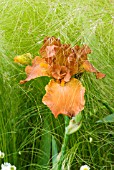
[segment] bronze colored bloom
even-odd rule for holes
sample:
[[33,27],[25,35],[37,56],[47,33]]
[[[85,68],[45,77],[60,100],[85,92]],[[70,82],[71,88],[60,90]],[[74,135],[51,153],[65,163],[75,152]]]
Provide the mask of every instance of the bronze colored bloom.
[[56,118],[59,114],[69,115],[67,116],[71,117],[74,116],[80,112],[84,107],[84,102],[85,104],[84,97],[85,89],[82,85],[80,81],[74,78],[72,78],[74,75],[82,73],[86,71],[95,73],[96,77],[96,78],[100,79],[106,76],[104,74],[100,72],[96,69],[94,67],[88,60],[88,56],[87,55],[91,53],[91,49],[86,45],[84,45],[81,47],[77,45],[73,47],[72,48],[70,44],[61,44],[60,40],[54,37],[46,37],[44,40],[43,46],[41,47],[40,52],[41,57],[35,57],[32,62],[32,66],[27,66],[25,69],[26,75],[27,73],[27,77],[25,80],[21,80],[20,83],[22,84],[26,82],[41,76],[48,76],[54,78],[50,82],[46,87],[46,93],[42,100],[44,104],[46,104],[50,109]]

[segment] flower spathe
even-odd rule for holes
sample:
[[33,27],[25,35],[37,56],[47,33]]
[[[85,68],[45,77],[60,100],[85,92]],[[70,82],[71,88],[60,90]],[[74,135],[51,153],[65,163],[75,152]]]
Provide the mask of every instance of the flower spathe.
[[84,102],[85,104],[84,97],[85,89],[82,85],[80,81],[72,77],[77,74],[81,74],[86,71],[95,73],[96,77],[96,78],[100,79],[106,76],[104,75],[106,74],[101,73],[93,67],[93,65],[88,61],[87,56],[87,55],[91,53],[91,49],[86,45],[82,45],[84,46],[80,47],[77,45],[73,47],[70,46],[70,44],[61,44],[60,40],[54,37],[46,37],[44,40],[43,46],[41,47],[40,52],[41,57],[38,56],[34,58],[32,62],[32,66],[27,66],[25,69],[26,75],[27,73],[27,77],[25,80],[21,80],[20,83],[22,84],[38,77],[43,76],[48,76],[53,78],[46,87],[46,93],[43,98],[43,103],[47,105],[50,109],[56,118],[59,114],[63,114],[72,117],[79,113],[80,111],[84,109]]

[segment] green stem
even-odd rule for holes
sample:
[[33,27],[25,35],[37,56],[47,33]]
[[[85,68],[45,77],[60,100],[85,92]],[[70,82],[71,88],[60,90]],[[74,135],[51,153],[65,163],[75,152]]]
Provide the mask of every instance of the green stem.
[[[58,163],[58,170],[61,170],[62,168],[62,164],[64,160],[64,156],[66,153],[67,144],[68,144],[69,135],[66,134],[66,130],[65,132],[63,142],[61,150],[61,154],[60,159]],[[69,124],[69,117],[67,116],[65,116],[65,129]]]

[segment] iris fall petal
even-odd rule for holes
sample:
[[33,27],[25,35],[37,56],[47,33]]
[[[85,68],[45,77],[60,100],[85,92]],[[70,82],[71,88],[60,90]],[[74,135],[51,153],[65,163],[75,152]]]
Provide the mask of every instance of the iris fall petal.
[[49,69],[48,64],[44,61],[45,60],[39,57],[35,57],[35,58],[32,62],[32,66],[27,66],[25,69],[26,75],[27,73],[27,78],[25,80],[21,80],[20,83],[20,84],[24,84],[24,83],[36,78],[42,76],[49,76]]
[[63,86],[57,82],[56,82],[53,80],[52,79],[46,87],[46,93],[43,98],[42,100],[44,104],[46,104],[50,109],[56,118],[59,114],[63,114],[68,116],[71,117],[75,116],[77,114],[84,109],[85,100],[84,99],[85,88],[83,87],[81,83],[78,79],[72,78],[70,81]]
[[96,73],[95,74],[97,79],[101,79],[105,77],[105,74],[104,74],[100,72],[87,60],[88,61],[83,62],[82,67],[83,67],[85,71],[90,72]]

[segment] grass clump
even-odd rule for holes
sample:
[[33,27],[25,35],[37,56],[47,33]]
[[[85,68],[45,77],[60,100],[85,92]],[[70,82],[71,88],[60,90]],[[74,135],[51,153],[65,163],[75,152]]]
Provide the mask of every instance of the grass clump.
[[[1,35],[0,40],[0,96],[0,147],[5,153],[5,160],[16,165],[17,169],[27,169],[31,170],[50,169],[52,166],[52,156],[56,155],[60,150],[64,132],[64,128],[63,117],[61,116],[55,119],[47,107],[42,104],[41,100],[45,92],[44,88],[49,80],[48,78],[39,78],[24,85],[19,85],[19,81],[24,78],[25,78],[24,67],[20,65],[16,65],[13,61],[14,56],[29,52],[36,56],[42,44],[42,41],[45,36],[54,36],[59,37],[65,43],[69,43],[73,45],[78,44],[86,44],[91,47],[93,52],[89,57],[92,63],[102,72],[106,74],[106,78],[102,80],[96,81],[94,75],[88,73],[83,76],[83,84],[86,88],[86,105],[83,114],[83,124],[80,130],[75,134],[71,135],[65,160],[72,170],[78,170],[82,164],[88,164],[93,169],[107,170],[113,168],[114,152],[114,135],[113,131],[114,125],[113,123],[98,124],[95,122],[110,114],[110,111],[105,107],[101,101],[105,101],[110,107],[113,107],[113,86],[114,82],[113,69],[114,65],[113,52],[113,24],[114,18],[112,1],[94,0],[87,0],[75,2],[74,0],[68,1],[50,0],[46,1],[28,0],[8,0],[7,2],[5,1],[0,1],[1,15],[0,21],[1,25],[0,31]],[[57,150],[52,152],[53,148],[51,143],[55,142],[54,147]],[[93,140],[91,143],[89,139],[90,136]]]

